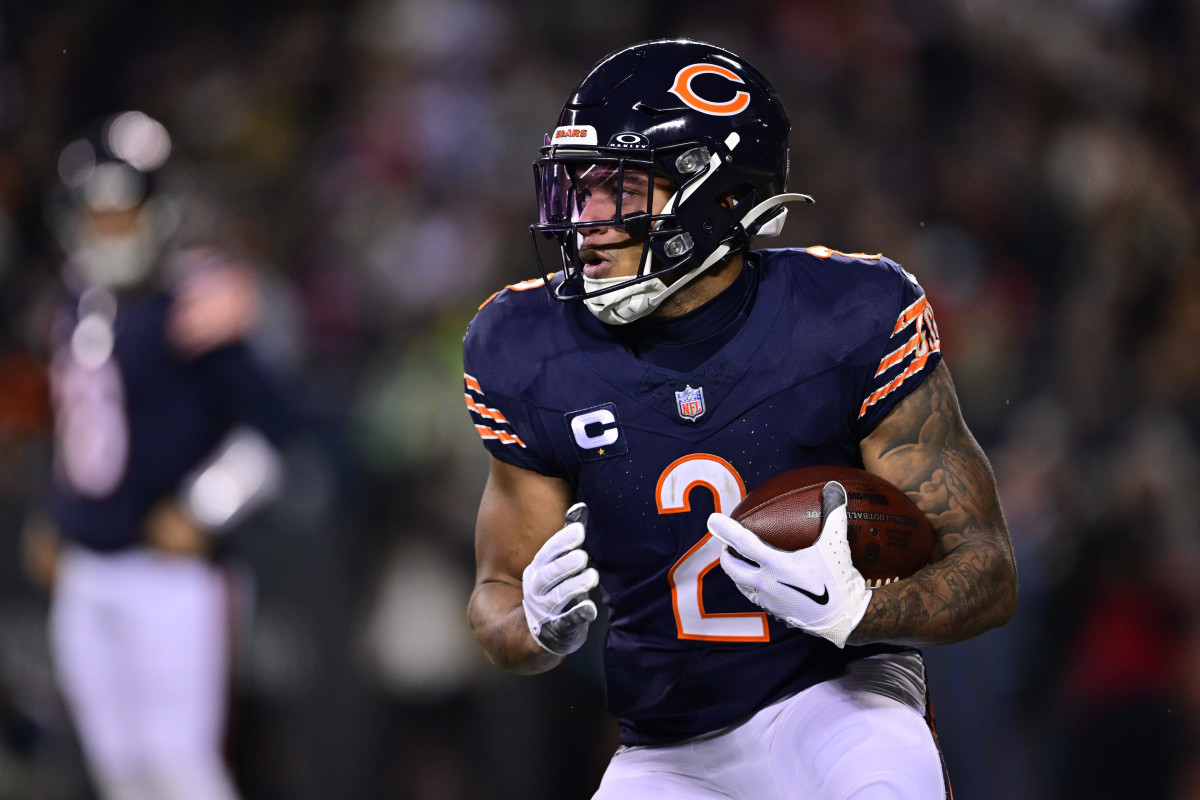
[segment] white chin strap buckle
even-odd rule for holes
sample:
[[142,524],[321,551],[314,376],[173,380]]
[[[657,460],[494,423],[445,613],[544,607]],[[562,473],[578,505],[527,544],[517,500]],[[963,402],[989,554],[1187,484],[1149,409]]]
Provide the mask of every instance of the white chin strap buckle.
[[781,209],[777,215],[763,224],[763,225],[756,234],[757,237],[773,237],[777,236],[782,232],[786,219],[788,211],[786,207]]
[[[789,202],[814,202],[812,197],[804,194],[794,193],[784,193],[767,199],[750,210],[741,221],[743,228],[749,228],[759,218],[772,209]],[[765,222],[754,235],[754,238],[778,236],[782,232],[787,214],[787,208],[783,206],[775,216]]]

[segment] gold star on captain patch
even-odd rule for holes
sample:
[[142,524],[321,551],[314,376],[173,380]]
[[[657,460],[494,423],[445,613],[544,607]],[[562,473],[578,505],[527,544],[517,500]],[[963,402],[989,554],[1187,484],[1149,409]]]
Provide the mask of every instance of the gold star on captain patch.
[[601,447],[598,451],[598,455],[604,456],[603,455],[605,454],[605,450],[602,448]]

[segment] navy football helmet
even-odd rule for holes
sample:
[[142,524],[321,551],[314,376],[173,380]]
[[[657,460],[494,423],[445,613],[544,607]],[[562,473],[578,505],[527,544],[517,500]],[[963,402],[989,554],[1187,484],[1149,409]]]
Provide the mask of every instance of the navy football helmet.
[[[776,235],[782,227],[785,201],[812,200],[805,195],[787,194],[789,120],[782,102],[768,81],[751,65],[729,51],[696,40],[664,39],[634,45],[604,57],[573,91],[534,165],[540,220],[529,228],[542,272],[564,270],[564,280],[548,282],[557,300],[583,300],[604,322],[624,323],[650,313],[665,297],[709,268],[744,249],[755,235]],[[580,260],[581,229],[612,225],[644,242],[638,274],[627,278],[587,278]],[[675,192],[660,213],[653,213],[651,194],[635,207],[623,207],[618,198],[611,220],[581,222],[587,180],[595,180],[596,171],[606,172],[617,185],[613,197],[623,198],[622,183],[632,173],[668,178]]]
[[[111,289],[122,289],[137,285],[148,276],[179,220],[175,201],[163,186],[163,169],[172,151],[171,138],[163,125],[141,111],[126,111],[103,119],[64,147],[58,159],[57,181],[50,195],[46,210],[49,225],[70,258],[70,267],[89,284]],[[89,221],[125,213],[130,219],[117,234]]]

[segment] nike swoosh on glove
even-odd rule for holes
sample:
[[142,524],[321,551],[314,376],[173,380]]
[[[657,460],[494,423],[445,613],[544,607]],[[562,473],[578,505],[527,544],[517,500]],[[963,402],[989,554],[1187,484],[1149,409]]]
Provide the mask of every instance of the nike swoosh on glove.
[[587,506],[578,502],[565,513],[565,526],[547,540],[523,572],[522,580],[524,613],[531,633],[544,650],[557,655],[567,655],[578,649],[585,641],[590,623],[597,618],[597,607],[587,595],[599,584],[598,571],[588,566],[588,555],[582,548],[585,538]]
[[841,648],[864,615],[872,594],[860,572],[853,566],[847,536],[846,492],[840,483],[831,480],[822,490],[823,524],[817,540],[811,547],[795,551],[783,551],[765,543],[747,528],[724,514],[711,514],[708,523],[709,532],[724,544],[720,561],[722,568],[749,600],[790,625],[827,639]]

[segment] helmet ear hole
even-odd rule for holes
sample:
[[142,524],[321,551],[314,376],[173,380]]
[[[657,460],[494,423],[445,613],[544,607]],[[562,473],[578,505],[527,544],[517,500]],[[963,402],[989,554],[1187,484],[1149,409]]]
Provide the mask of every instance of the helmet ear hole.
[[745,198],[753,193],[756,187],[749,183],[743,183],[736,186],[718,198],[718,203],[726,208],[732,209],[742,202]]

